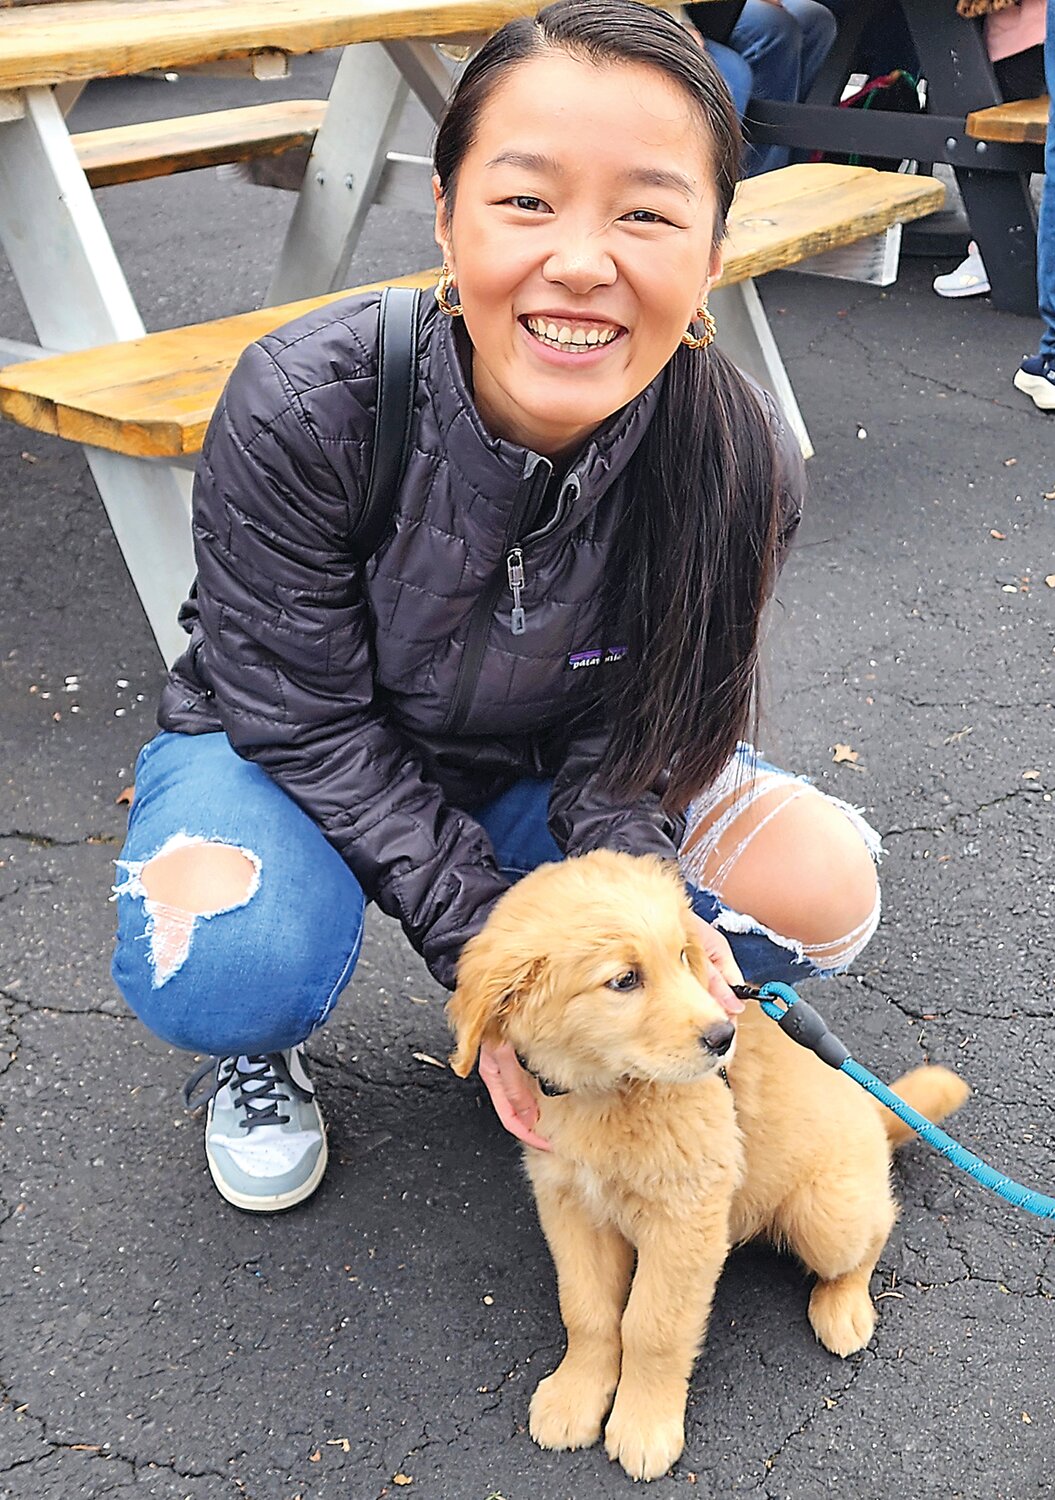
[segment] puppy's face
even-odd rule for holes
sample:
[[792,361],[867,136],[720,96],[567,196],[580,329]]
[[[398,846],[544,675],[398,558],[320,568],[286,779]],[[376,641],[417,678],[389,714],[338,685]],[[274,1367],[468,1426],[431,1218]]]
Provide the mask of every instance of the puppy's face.
[[696,943],[686,894],[675,870],[658,860],[601,851],[537,869],[504,894],[481,933],[466,945],[458,970],[458,986],[447,1011],[458,1041],[451,1067],[462,1077],[471,1070],[482,1040],[510,1041],[529,1068],[563,1089],[607,1089],[626,1079],[676,1083],[699,1080],[729,1058],[734,1031],[727,1015],[706,989],[711,964]]

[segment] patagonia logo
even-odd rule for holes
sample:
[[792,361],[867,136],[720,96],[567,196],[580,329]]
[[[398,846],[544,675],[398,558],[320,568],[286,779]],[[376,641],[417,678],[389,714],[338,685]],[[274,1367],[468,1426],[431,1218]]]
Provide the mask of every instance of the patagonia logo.
[[567,665],[572,671],[620,662],[626,658],[628,648],[624,645],[604,648],[593,648],[571,653],[567,658]]

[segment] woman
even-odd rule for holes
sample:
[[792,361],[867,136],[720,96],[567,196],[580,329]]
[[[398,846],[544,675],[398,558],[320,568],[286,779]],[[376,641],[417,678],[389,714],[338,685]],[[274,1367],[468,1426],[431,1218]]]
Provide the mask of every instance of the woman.
[[[398,919],[440,983],[452,988],[458,955],[510,881],[541,862],[603,846],[681,859],[713,965],[712,990],[732,1010],[730,947],[749,977],[803,976],[844,967],[872,933],[879,913],[872,861],[855,819],[802,782],[767,768],[737,743],[750,726],[760,615],[800,508],[802,463],[773,406],[710,347],[706,294],[721,272],[721,238],[739,167],[739,130],[726,90],[692,37],[667,15],[629,0],[566,0],[493,36],[466,70],[435,143],[436,235],[447,263],[419,362],[411,450],[388,531],[364,566],[347,549],[370,459],[378,315],[374,294],[328,306],[250,347],[232,377],[208,433],[196,481],[197,591],[184,612],[192,640],[163,693],[160,736],[143,750],[122,871],[115,976],[131,1006],[165,1041],[218,1058],[205,1142],[212,1177],[227,1200],[256,1212],[288,1207],[312,1193],[326,1165],[325,1134],[299,1046],[326,1018],[357,962],[367,899]],[[534,1087],[508,1050],[490,1049],[480,1069],[505,1126],[536,1146]]]

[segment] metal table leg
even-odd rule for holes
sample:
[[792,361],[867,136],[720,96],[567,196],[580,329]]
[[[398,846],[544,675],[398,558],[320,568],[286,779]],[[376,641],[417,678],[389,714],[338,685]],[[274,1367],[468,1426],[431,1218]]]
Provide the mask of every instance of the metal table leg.
[[346,284],[347,268],[384,168],[388,148],[408,95],[408,83],[380,43],[346,47],[338,66],[323,123],[317,134],[276,269],[265,297],[266,306],[338,290]]
[[[59,106],[49,89],[25,90],[23,118],[0,123],[0,237],[41,344],[49,349],[63,351],[139,337],[145,330],[75,152]],[[131,578],[163,656],[170,661],[186,643],[175,618],[194,573],[189,517],[190,475],[128,456],[88,449],[84,451]]]
[[753,280],[715,289],[709,294],[708,303],[717,323],[716,343],[733,362],[775,396],[791,429],[798,439],[805,459],[811,457],[814,451],[789,378],[778,349]]

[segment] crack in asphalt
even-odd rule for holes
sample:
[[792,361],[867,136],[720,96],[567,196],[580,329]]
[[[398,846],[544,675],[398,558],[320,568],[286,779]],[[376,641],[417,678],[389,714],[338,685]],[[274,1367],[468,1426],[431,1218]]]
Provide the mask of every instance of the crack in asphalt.
[[882,831],[882,836],[884,840],[919,832],[923,833],[938,834],[953,829],[958,822],[964,819],[979,817],[986,812],[1018,798],[1043,798],[1043,788],[1039,785],[1035,788],[1022,788],[1012,790],[990,801],[983,803],[976,808],[953,812],[946,821],[935,824],[907,825]]
[[89,845],[118,845],[122,841],[115,835],[98,832],[90,832],[78,838],[66,839],[33,831],[16,828],[8,831],[0,832],[0,843],[11,840],[39,848],[73,848]]
[[1019,409],[1015,403],[960,387],[935,375],[916,370],[893,355],[888,344],[870,342],[855,332],[849,321],[850,315],[862,304],[856,304],[847,310],[847,320],[841,320],[839,325],[826,327],[820,337],[833,333],[856,345],[872,364],[884,364],[891,368],[899,370],[906,379],[917,380],[953,395],[983,404],[988,408],[995,408],[1014,414]]
[[8,890],[0,894],[0,905],[10,900],[21,892],[39,888],[43,889],[52,888],[60,883],[56,878],[42,876],[34,876],[22,881],[18,881]]
[[90,1459],[112,1460],[130,1467],[137,1479],[141,1471],[163,1471],[181,1479],[217,1478],[242,1492],[233,1477],[215,1470],[189,1471],[180,1470],[174,1462],[163,1462],[153,1459],[142,1458],[117,1452],[107,1445],[88,1445],[59,1440],[48,1436],[46,1419],[26,1409],[23,1403],[15,1404],[15,1399],[7,1388],[0,1383],[0,1414],[7,1408],[11,1410],[17,1420],[30,1422],[39,1427],[39,1439],[46,1444],[49,1451],[30,1458],[18,1460],[5,1467],[0,1467],[0,1474],[9,1473],[15,1469],[45,1461],[63,1451],[80,1453]]
[[[828,1411],[834,1410],[838,1403],[851,1389],[862,1371],[870,1362],[882,1357],[866,1349],[856,1358],[847,1381],[830,1395],[824,1398],[822,1405],[810,1412],[796,1428],[789,1432],[774,1450],[762,1460],[767,1477],[786,1449],[796,1438],[805,1434]],[[774,1495],[768,1486],[768,1478],[762,1478],[755,1492],[764,1495],[765,1500],[784,1500],[783,1496]]]

